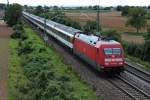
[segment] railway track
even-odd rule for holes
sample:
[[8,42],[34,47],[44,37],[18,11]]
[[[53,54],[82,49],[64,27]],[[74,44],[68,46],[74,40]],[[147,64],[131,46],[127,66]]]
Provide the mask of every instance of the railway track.
[[126,66],[126,71],[130,73],[144,81],[150,84],[150,73],[147,72],[143,70],[128,63],[124,63],[126,64],[125,68]]
[[114,78],[109,80],[110,84],[111,83],[117,88],[129,96],[131,99],[136,100],[150,100],[150,95],[143,91],[137,87],[133,85],[123,78],[119,76],[117,76]]

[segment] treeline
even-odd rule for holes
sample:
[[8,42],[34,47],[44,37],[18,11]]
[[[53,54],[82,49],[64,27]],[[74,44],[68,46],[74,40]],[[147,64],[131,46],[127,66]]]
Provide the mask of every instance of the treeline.
[[146,13],[146,11],[149,12],[148,10],[150,10],[150,6],[146,7],[142,7],[134,6],[117,6],[116,9],[117,11],[121,11],[122,12],[121,15],[123,16],[127,16],[131,14],[129,13],[131,9],[141,8],[139,9],[144,10],[145,10]]
[[[66,7],[52,6],[44,6],[47,8],[52,10],[58,8],[56,9],[67,10],[95,10],[93,11],[102,10],[111,10],[113,7],[114,9],[116,8],[111,6],[109,7],[103,7],[96,5],[92,6],[85,6],[71,7]],[[27,9],[34,9],[35,7],[24,5],[24,8]]]

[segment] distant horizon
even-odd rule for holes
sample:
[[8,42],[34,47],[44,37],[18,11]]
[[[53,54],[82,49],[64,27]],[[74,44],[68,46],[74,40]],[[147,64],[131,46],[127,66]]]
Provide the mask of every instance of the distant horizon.
[[[108,7],[112,6],[115,7],[119,5],[124,6],[126,5],[131,6],[150,6],[150,0],[138,0],[138,3],[137,0],[64,0],[66,1],[62,0],[31,0],[33,1],[29,0],[24,0],[26,1],[20,0],[9,0],[9,2],[10,4],[15,3],[22,4],[20,5],[36,6],[40,5],[42,6],[46,5],[47,6],[57,6],[62,7],[60,6],[65,7],[74,7],[89,6],[100,5],[102,7]],[[8,0],[0,0],[0,3],[5,3],[6,5],[7,1]]]

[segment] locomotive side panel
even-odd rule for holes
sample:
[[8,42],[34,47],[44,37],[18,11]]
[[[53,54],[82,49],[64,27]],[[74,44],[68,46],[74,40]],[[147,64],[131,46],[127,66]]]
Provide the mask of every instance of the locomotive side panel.
[[77,39],[75,39],[74,42],[74,46],[73,50],[75,54],[87,62],[95,68],[97,69],[96,56],[96,51],[97,53],[96,48],[97,47],[91,46],[93,45],[88,44],[85,42],[81,40]]

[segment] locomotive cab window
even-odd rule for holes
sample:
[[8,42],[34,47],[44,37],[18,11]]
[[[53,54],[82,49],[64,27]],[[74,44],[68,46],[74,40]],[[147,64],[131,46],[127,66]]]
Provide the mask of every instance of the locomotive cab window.
[[111,54],[115,54],[120,55],[121,53],[121,49],[119,48],[104,48],[104,53],[107,55]]
[[112,54],[112,49],[110,48],[104,48],[104,53],[107,54],[105,55]]
[[113,54],[117,54],[120,55],[121,53],[121,49],[119,48],[113,48]]

